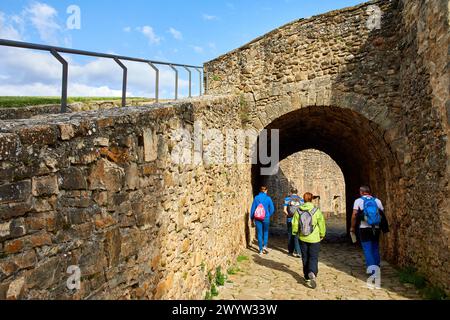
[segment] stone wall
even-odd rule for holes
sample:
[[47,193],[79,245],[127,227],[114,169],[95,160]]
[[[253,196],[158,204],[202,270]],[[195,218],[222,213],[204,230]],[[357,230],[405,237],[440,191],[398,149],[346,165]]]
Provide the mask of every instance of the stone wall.
[[[378,197],[383,200],[391,226],[391,233],[383,238],[382,245],[385,257],[396,264],[415,266],[436,284],[449,291],[449,227],[450,211],[449,187],[450,153],[449,130],[449,0],[414,1],[380,0],[290,23],[204,65],[207,75],[207,90],[210,94],[227,93],[239,95],[247,102],[249,126],[259,130],[265,128],[280,129],[280,149],[282,159],[302,150],[313,148],[326,152],[340,165],[345,177],[348,215],[360,184],[370,184]],[[373,12],[369,10],[372,5],[378,6],[382,13],[380,28],[370,29],[366,26]]]
[[[239,251],[246,243],[246,228],[251,197],[249,165],[178,165],[172,161],[171,154],[180,141],[173,131],[182,128],[192,131],[194,122],[203,121],[205,126],[221,130],[241,127],[238,99],[217,97],[157,107],[116,109],[60,115],[49,115],[46,120],[20,120],[12,122],[0,121],[0,299],[203,299],[208,288],[207,274],[220,266],[224,270],[235,260]],[[70,275],[66,271],[71,264],[81,268],[81,290],[70,291],[65,284]]]
[[403,16],[401,33],[402,37],[401,45],[403,61],[399,73],[401,79],[400,92],[403,102],[405,145],[407,146],[404,167],[405,177],[406,209],[401,217],[400,234],[408,240],[401,249],[408,254],[401,254],[402,263],[415,265],[435,282],[443,284],[450,290],[450,209],[450,147],[449,143],[450,77],[450,55],[449,30],[450,0],[434,0],[427,3],[423,1],[404,1]]
[[296,188],[301,196],[306,192],[310,192],[319,197],[318,204],[322,211],[327,216],[338,214],[345,222],[345,184],[343,174],[339,167],[329,156],[322,152],[315,150],[306,150],[293,155],[280,162],[280,172],[276,175],[267,177],[267,184],[276,209],[276,213],[271,227],[285,230],[286,224],[286,219],[283,213],[284,198],[290,193],[291,188]]

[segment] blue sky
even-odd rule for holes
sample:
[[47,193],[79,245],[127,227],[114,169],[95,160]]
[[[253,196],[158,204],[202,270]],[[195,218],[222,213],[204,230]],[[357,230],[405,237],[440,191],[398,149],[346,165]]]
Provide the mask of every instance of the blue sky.
[[[299,0],[170,0],[163,1],[132,0],[0,0],[0,38],[63,46],[86,50],[105,52],[164,61],[199,65],[248,42],[290,21],[365,2],[358,0],[333,0],[321,1]],[[58,95],[60,68],[53,58],[45,54],[15,49],[0,48],[0,95]],[[120,72],[113,62],[100,59],[84,59],[74,56],[69,56],[71,64],[69,95],[120,95]],[[129,94],[136,96],[149,96],[153,94],[151,84],[153,76],[151,70],[143,70],[142,66],[130,64],[130,75]],[[71,16],[66,11],[72,4],[80,8],[81,29],[67,29],[67,19]],[[170,97],[173,93],[173,76],[169,70],[162,69],[162,96]],[[181,96],[186,95],[186,75],[182,73]],[[19,63],[20,58],[26,62]]]

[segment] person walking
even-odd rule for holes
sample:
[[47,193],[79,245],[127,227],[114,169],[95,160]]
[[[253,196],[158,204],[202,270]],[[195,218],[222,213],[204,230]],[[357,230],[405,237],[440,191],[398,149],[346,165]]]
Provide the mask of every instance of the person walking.
[[260,189],[260,193],[255,197],[250,211],[251,215],[250,217],[252,221],[256,226],[256,229],[259,247],[259,254],[262,255],[263,253],[268,254],[268,240],[270,221],[271,216],[274,214],[275,210],[273,202],[271,198],[267,195],[268,191],[268,187],[263,185]]
[[295,257],[300,257],[300,251],[299,240],[297,236],[292,233],[292,220],[294,215],[300,207],[304,202],[302,198],[298,194],[298,189],[293,188],[290,195],[284,199],[284,203],[283,210],[285,215],[287,219],[288,245],[288,254]]
[[326,234],[326,226],[324,216],[320,209],[313,204],[313,195],[310,193],[306,193],[303,198],[305,203],[301,206],[299,211],[294,216],[292,221],[293,233],[299,236],[303,268],[303,272],[307,285],[314,290],[317,286],[318,266],[320,248],[320,244]]
[[366,265],[368,269],[367,271],[369,274],[369,268],[376,266],[379,267],[381,262],[379,250],[379,240],[381,231],[385,233],[389,232],[389,226],[384,212],[384,208],[382,202],[371,194],[371,190],[369,186],[362,186],[360,189],[360,198],[357,199],[354,204],[352,218],[351,231],[353,238],[356,238],[355,234],[358,226],[361,244],[365,258]]

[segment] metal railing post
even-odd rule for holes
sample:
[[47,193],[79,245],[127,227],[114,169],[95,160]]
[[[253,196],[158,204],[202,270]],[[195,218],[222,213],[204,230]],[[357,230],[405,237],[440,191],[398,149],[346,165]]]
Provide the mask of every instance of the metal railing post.
[[208,79],[209,73],[204,71],[203,70],[204,76],[204,94],[207,94],[208,87],[209,83]]
[[185,66],[183,68],[188,72],[189,76],[189,98],[193,97],[192,96],[192,73],[190,69]]
[[176,69],[172,64],[168,65],[175,71],[175,100],[178,100],[178,69]]
[[199,72],[199,96],[202,96],[202,83],[203,85],[202,76],[202,70],[199,68],[194,68],[198,71],[196,72]]
[[159,100],[159,76],[160,72],[159,70],[153,63],[149,62],[147,63],[152,67],[156,74],[155,79],[155,99],[157,103]]
[[61,102],[61,108],[60,112],[63,113],[67,112],[67,108],[68,88],[68,63],[56,50],[52,49],[50,52],[62,65],[62,81]]
[[126,107],[126,99],[127,81],[127,68],[118,58],[114,58],[114,60],[123,70],[123,75],[122,94],[122,107]]

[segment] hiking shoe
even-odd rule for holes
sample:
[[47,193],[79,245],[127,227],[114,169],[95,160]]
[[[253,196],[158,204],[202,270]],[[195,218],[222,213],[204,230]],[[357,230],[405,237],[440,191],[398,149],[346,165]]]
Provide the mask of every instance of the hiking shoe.
[[257,254],[260,256],[264,255],[263,254],[263,252],[261,251]]
[[263,251],[266,255],[267,254],[269,253],[269,250],[266,248],[264,248]]
[[314,289],[317,287],[316,277],[314,273],[312,272],[311,271],[308,275],[310,283],[311,288]]

